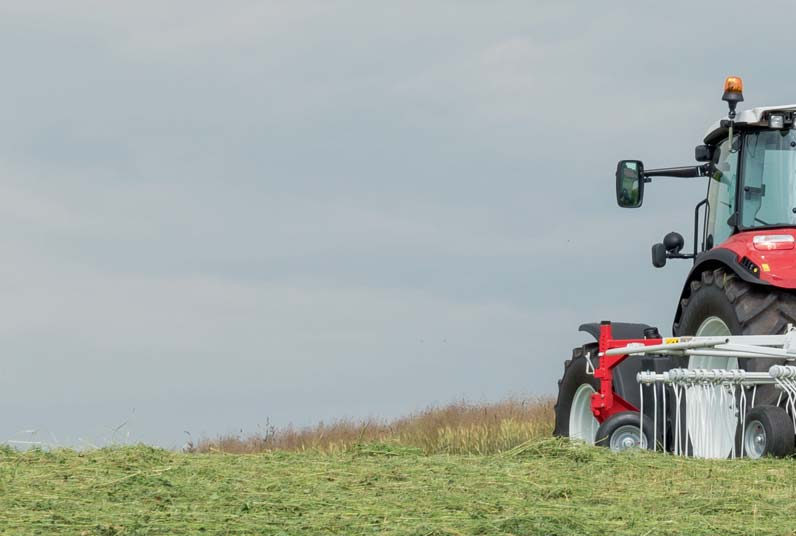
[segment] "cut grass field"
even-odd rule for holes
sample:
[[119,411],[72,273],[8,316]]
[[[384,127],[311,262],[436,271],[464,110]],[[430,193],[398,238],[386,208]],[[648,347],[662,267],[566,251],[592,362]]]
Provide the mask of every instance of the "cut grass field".
[[386,444],[361,445],[338,453],[278,451],[254,454],[182,453],[143,447],[111,448],[82,453],[69,450],[20,452],[9,449],[0,451],[0,533],[12,535],[45,534],[95,535],[238,534],[289,535],[383,535],[674,534],[796,534],[796,463],[792,460],[749,460],[702,461],[642,452],[619,454],[555,439],[536,439],[511,451],[496,455],[426,454],[419,449]]
[[88,536],[177,535],[420,535],[641,534],[796,534],[796,460],[692,460],[645,452],[614,454],[602,449],[552,438],[552,402],[544,398],[485,404],[456,403],[426,410],[395,421],[345,420],[304,428],[271,429],[259,436],[224,436],[199,442],[182,453],[143,446],[110,448],[80,452],[66,449],[19,451],[0,447],[0,535],[62,534]]

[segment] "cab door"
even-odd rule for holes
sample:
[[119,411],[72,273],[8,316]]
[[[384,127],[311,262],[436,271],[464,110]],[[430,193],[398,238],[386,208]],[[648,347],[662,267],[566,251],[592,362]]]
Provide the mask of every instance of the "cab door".
[[707,205],[704,234],[704,249],[710,249],[715,245],[722,243],[734,233],[735,229],[734,221],[737,210],[737,191],[740,136],[735,136],[731,147],[728,139],[716,147],[713,160],[714,166],[708,182]]

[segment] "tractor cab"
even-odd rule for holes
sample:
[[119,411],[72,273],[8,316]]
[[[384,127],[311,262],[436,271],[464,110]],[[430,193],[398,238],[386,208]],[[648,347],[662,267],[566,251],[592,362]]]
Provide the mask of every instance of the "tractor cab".
[[642,205],[645,185],[654,177],[707,178],[707,196],[695,206],[692,252],[683,254],[684,238],[678,233],[669,233],[662,242],[652,246],[652,262],[655,267],[664,267],[668,259],[693,259],[695,267],[714,260],[724,264],[744,280],[755,283],[773,283],[783,288],[796,289],[796,263],[792,262],[796,237],[796,105],[760,107],[735,113],[736,104],[743,101],[741,78],[729,77],[725,83],[724,99],[729,105],[728,118],[716,122],[706,133],[703,144],[696,146],[695,158],[700,165],[646,170],[639,160],[623,160],[617,165],[616,181],[617,203],[624,208],[636,208]]
[[705,248],[710,249],[740,231],[786,227],[796,227],[796,133],[793,129],[793,119],[796,105],[779,107],[759,108],[741,113],[735,126],[732,140],[728,139],[730,127],[718,123],[706,134],[703,154],[711,157],[708,184]]

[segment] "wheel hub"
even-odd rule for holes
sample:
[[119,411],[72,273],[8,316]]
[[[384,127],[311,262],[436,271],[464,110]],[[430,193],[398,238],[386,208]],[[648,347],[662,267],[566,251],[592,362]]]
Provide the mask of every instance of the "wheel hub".
[[642,440],[638,426],[624,425],[616,429],[611,436],[609,442],[609,446],[612,451],[617,452],[635,448],[646,448],[647,444],[646,439]]
[[767,438],[765,430],[761,422],[756,420],[748,422],[745,428],[745,432],[744,449],[747,456],[754,459],[762,457],[766,450]]

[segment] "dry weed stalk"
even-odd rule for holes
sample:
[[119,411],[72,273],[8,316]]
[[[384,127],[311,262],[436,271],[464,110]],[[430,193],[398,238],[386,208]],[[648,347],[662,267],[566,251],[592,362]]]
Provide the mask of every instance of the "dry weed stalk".
[[253,453],[277,450],[293,451],[316,450],[328,452],[340,452],[365,443],[394,443],[419,448],[428,453],[446,453],[485,454],[507,451],[530,440],[550,435],[552,430],[553,400],[541,397],[528,399],[515,398],[495,403],[470,403],[463,400],[440,407],[432,407],[399,419],[388,421],[371,418],[363,420],[340,420],[303,428],[289,427],[278,429],[268,425],[265,432],[248,436],[228,435],[210,439],[202,439],[186,448],[188,452]]

